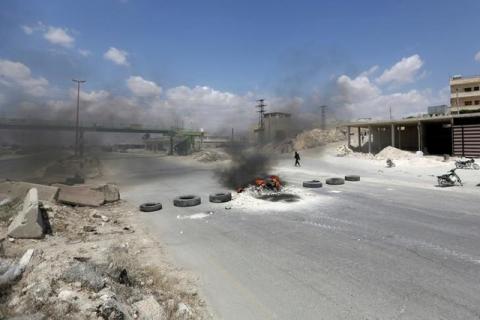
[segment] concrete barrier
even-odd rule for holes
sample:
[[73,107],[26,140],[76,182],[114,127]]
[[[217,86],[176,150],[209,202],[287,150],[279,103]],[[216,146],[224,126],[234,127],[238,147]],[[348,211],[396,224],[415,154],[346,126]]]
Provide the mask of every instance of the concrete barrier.
[[39,207],[38,190],[35,188],[31,188],[28,192],[24,200],[22,209],[17,215],[9,226],[7,233],[10,237],[17,238],[37,239],[43,237],[44,233],[44,222]]
[[58,185],[60,188],[58,196],[58,202],[66,204],[82,206],[87,206],[96,207],[100,206],[105,203],[105,195],[103,191],[96,190],[91,186],[86,185],[78,186],[74,186]]
[[12,199],[17,198],[23,198],[31,188],[36,188],[38,192],[38,199],[41,201],[45,201],[54,202],[56,198],[59,189],[56,187],[25,182],[17,181],[6,181],[0,183],[0,193],[4,194],[8,196]]
[[94,188],[95,190],[100,191],[104,193],[104,198],[106,203],[118,201],[120,200],[120,194],[119,189],[117,185],[112,183],[108,183],[104,185],[99,187]]

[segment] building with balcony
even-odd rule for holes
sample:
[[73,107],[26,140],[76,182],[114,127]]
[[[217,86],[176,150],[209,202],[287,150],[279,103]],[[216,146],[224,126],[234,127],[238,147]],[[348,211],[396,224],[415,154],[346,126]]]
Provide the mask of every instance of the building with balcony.
[[480,76],[469,77],[455,76],[450,79],[450,97],[451,113],[457,113],[480,112]]

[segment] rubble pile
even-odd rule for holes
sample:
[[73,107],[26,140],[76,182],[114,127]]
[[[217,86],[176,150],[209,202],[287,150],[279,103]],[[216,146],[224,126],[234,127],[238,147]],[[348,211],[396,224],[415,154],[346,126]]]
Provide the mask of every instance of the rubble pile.
[[337,128],[333,129],[327,130],[316,129],[305,131],[296,136],[296,137],[293,141],[293,146],[295,150],[303,150],[325,145],[326,144],[345,140],[345,133]]
[[399,149],[391,146],[387,146],[381,151],[377,154],[375,155],[375,159],[380,160],[392,159],[401,160],[408,160],[419,157],[415,155],[415,153]]
[[193,156],[194,159],[200,162],[211,162],[229,160],[230,158],[228,154],[223,151],[219,150],[207,149],[208,150],[203,150],[195,153]]
[[292,153],[294,150],[294,140],[290,139],[289,140],[285,140],[281,142],[277,143],[274,142],[266,144],[263,148],[264,151],[270,153]]
[[351,149],[346,145],[342,145],[337,148],[336,149],[336,154],[338,157],[342,157],[347,156],[353,153],[353,150]]
[[[137,212],[125,202],[119,200],[112,202],[117,194],[112,186],[107,185],[95,189],[104,196],[104,204],[98,207],[72,206],[41,199],[36,188],[29,189],[24,199],[13,205],[15,199],[10,200],[8,210],[16,211],[10,218],[0,220],[0,319],[21,316],[31,319],[200,319],[208,318],[203,311],[204,304],[194,290],[188,288],[172,267],[152,262],[152,256],[158,256],[159,244],[142,233],[141,225],[136,223]],[[42,218],[44,236],[14,235],[10,227],[23,220],[28,225],[37,223]],[[27,209],[28,220],[23,216]]]

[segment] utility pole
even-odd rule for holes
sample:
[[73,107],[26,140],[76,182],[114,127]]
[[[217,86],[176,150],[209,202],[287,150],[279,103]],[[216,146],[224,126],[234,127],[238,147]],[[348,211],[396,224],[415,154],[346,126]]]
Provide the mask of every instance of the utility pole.
[[264,103],[265,99],[261,99],[257,100],[258,104],[256,106],[256,108],[259,110],[257,111],[259,114],[259,125],[258,129],[264,130],[264,119],[265,107],[268,106]]
[[326,111],[327,107],[326,105],[322,105],[321,107],[320,105],[321,111],[321,128],[322,130],[326,130]]
[[73,82],[77,83],[77,105],[76,114],[75,133],[75,156],[78,156],[79,154],[80,149],[79,144],[80,135],[79,134],[79,104],[80,84],[86,82],[86,80],[82,80],[72,79]]
[[390,120],[392,120],[392,110],[390,105],[389,110]]

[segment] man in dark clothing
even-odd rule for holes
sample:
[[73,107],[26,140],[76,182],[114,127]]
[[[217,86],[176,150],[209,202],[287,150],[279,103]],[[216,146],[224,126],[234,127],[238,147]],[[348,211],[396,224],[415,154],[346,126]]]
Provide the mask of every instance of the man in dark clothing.
[[296,150],[295,152],[295,156],[294,154],[295,162],[295,166],[300,166],[300,161],[299,163],[300,159],[300,156],[298,152]]

